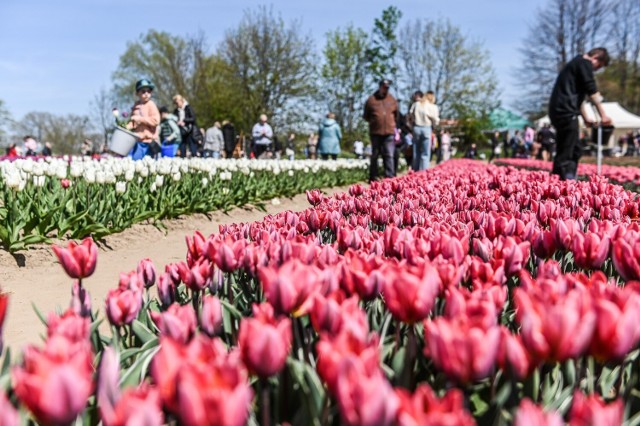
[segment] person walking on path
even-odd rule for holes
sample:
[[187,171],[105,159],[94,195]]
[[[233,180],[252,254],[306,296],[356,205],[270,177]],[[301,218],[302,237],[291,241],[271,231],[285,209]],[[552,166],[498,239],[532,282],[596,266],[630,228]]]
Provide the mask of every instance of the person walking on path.
[[411,107],[409,112],[413,121],[413,152],[412,169],[415,171],[425,170],[429,168],[431,157],[431,137],[433,127],[438,125],[440,120],[438,107],[435,103],[435,96],[432,91],[428,91],[424,96],[418,97]]
[[549,116],[552,124],[556,130],[557,151],[554,160],[552,173],[560,176],[560,180],[576,179],[578,162],[582,153],[579,138],[578,114],[581,114],[586,124],[590,125],[594,124],[586,114],[584,101],[586,96],[597,109],[602,125],[610,124],[611,120],[606,113],[602,105],[602,97],[597,89],[594,72],[608,65],[610,60],[608,52],[605,48],[599,47],[591,50],[585,54],[577,56],[565,65],[557,77],[549,102]]
[[328,160],[330,156],[334,161],[341,152],[340,148],[340,144],[342,137],[341,129],[335,119],[335,114],[329,112],[319,127],[318,133],[319,137],[318,150],[323,160]]
[[369,125],[369,130],[372,147],[369,178],[370,182],[378,179],[378,157],[382,155],[384,167],[384,175],[386,178],[395,177],[396,173],[394,165],[395,142],[394,138],[398,113],[398,102],[389,92],[390,85],[392,84],[391,80],[384,79],[379,82],[379,86],[378,90],[368,98],[365,104],[363,118]]

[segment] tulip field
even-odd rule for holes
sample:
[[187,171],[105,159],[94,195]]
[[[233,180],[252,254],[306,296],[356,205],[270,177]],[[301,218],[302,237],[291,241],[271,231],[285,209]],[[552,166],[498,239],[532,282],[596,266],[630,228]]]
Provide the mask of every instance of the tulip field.
[[[91,306],[91,277],[100,258],[92,238],[52,247],[70,280],[71,302],[59,312],[37,314],[43,322],[43,341],[19,353],[6,347],[0,365],[0,425],[42,424],[47,425],[270,425],[282,424],[301,425],[640,425],[640,202],[638,195],[601,177],[563,182],[546,172],[495,166],[468,160],[452,160],[426,171],[349,188],[348,192],[327,197],[318,190],[307,191],[309,209],[267,216],[262,221],[221,226],[218,234],[187,234],[184,261],[156,266],[141,253],[137,270],[121,272],[102,306]],[[11,297],[0,292],[0,330]],[[156,178],[141,177],[147,185]]]
[[11,252],[19,251],[31,244],[48,242],[52,239],[83,238],[90,235],[97,239],[124,230],[139,222],[149,220],[162,227],[162,220],[192,213],[203,213],[251,204],[260,207],[262,202],[276,197],[291,196],[313,188],[339,186],[365,180],[369,164],[363,160],[316,161],[228,160],[163,158],[157,161],[148,157],[140,161],[133,161],[128,158],[110,158],[98,160],[77,157],[71,158],[24,159],[13,161],[0,161],[0,246]]

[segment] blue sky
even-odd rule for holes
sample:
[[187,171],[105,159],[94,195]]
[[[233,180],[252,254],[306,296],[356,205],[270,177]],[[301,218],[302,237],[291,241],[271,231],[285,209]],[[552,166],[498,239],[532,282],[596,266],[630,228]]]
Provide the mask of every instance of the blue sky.
[[392,4],[403,12],[403,21],[416,18],[448,19],[472,39],[483,42],[489,52],[500,82],[503,104],[510,105],[517,93],[513,73],[514,67],[523,60],[518,50],[526,36],[528,25],[534,21],[536,10],[546,4],[548,0],[400,0],[393,2],[386,0],[283,0],[268,2],[256,0],[172,0],[138,1],[106,0],[0,0],[0,98],[16,120],[32,110],[61,114],[89,114],[91,100],[101,89],[111,87],[111,74],[117,67],[120,55],[125,51],[127,42],[136,40],[151,28],[182,36],[204,30],[212,49],[222,40],[225,30],[236,26],[245,10],[266,4],[280,12],[285,20],[300,19],[304,29],[315,39],[318,52],[322,48],[326,32],[351,23],[369,31],[382,10]]

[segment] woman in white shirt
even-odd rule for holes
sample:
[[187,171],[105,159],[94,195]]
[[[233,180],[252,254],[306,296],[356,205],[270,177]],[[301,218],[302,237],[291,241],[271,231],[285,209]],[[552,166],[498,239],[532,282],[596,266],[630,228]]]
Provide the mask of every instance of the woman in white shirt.
[[413,156],[412,169],[415,171],[425,170],[429,168],[431,157],[431,135],[433,127],[438,125],[440,120],[438,107],[435,103],[435,96],[432,91],[428,91],[426,95],[418,97],[417,101],[413,103],[409,111],[413,122]]

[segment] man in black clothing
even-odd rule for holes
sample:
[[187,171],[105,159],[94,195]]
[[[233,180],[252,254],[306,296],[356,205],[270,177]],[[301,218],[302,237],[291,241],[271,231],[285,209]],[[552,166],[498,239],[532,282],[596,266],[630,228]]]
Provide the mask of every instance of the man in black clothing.
[[602,97],[597,90],[594,72],[609,65],[609,56],[606,48],[594,48],[582,56],[577,56],[565,65],[561,71],[554,85],[549,104],[549,117],[556,130],[557,150],[552,173],[559,175],[561,180],[572,179],[576,178],[578,162],[582,152],[579,140],[578,114],[582,115],[587,126],[593,124],[586,114],[584,100],[587,95],[589,100],[597,109],[601,120],[601,124],[606,125],[612,123],[602,107]]

